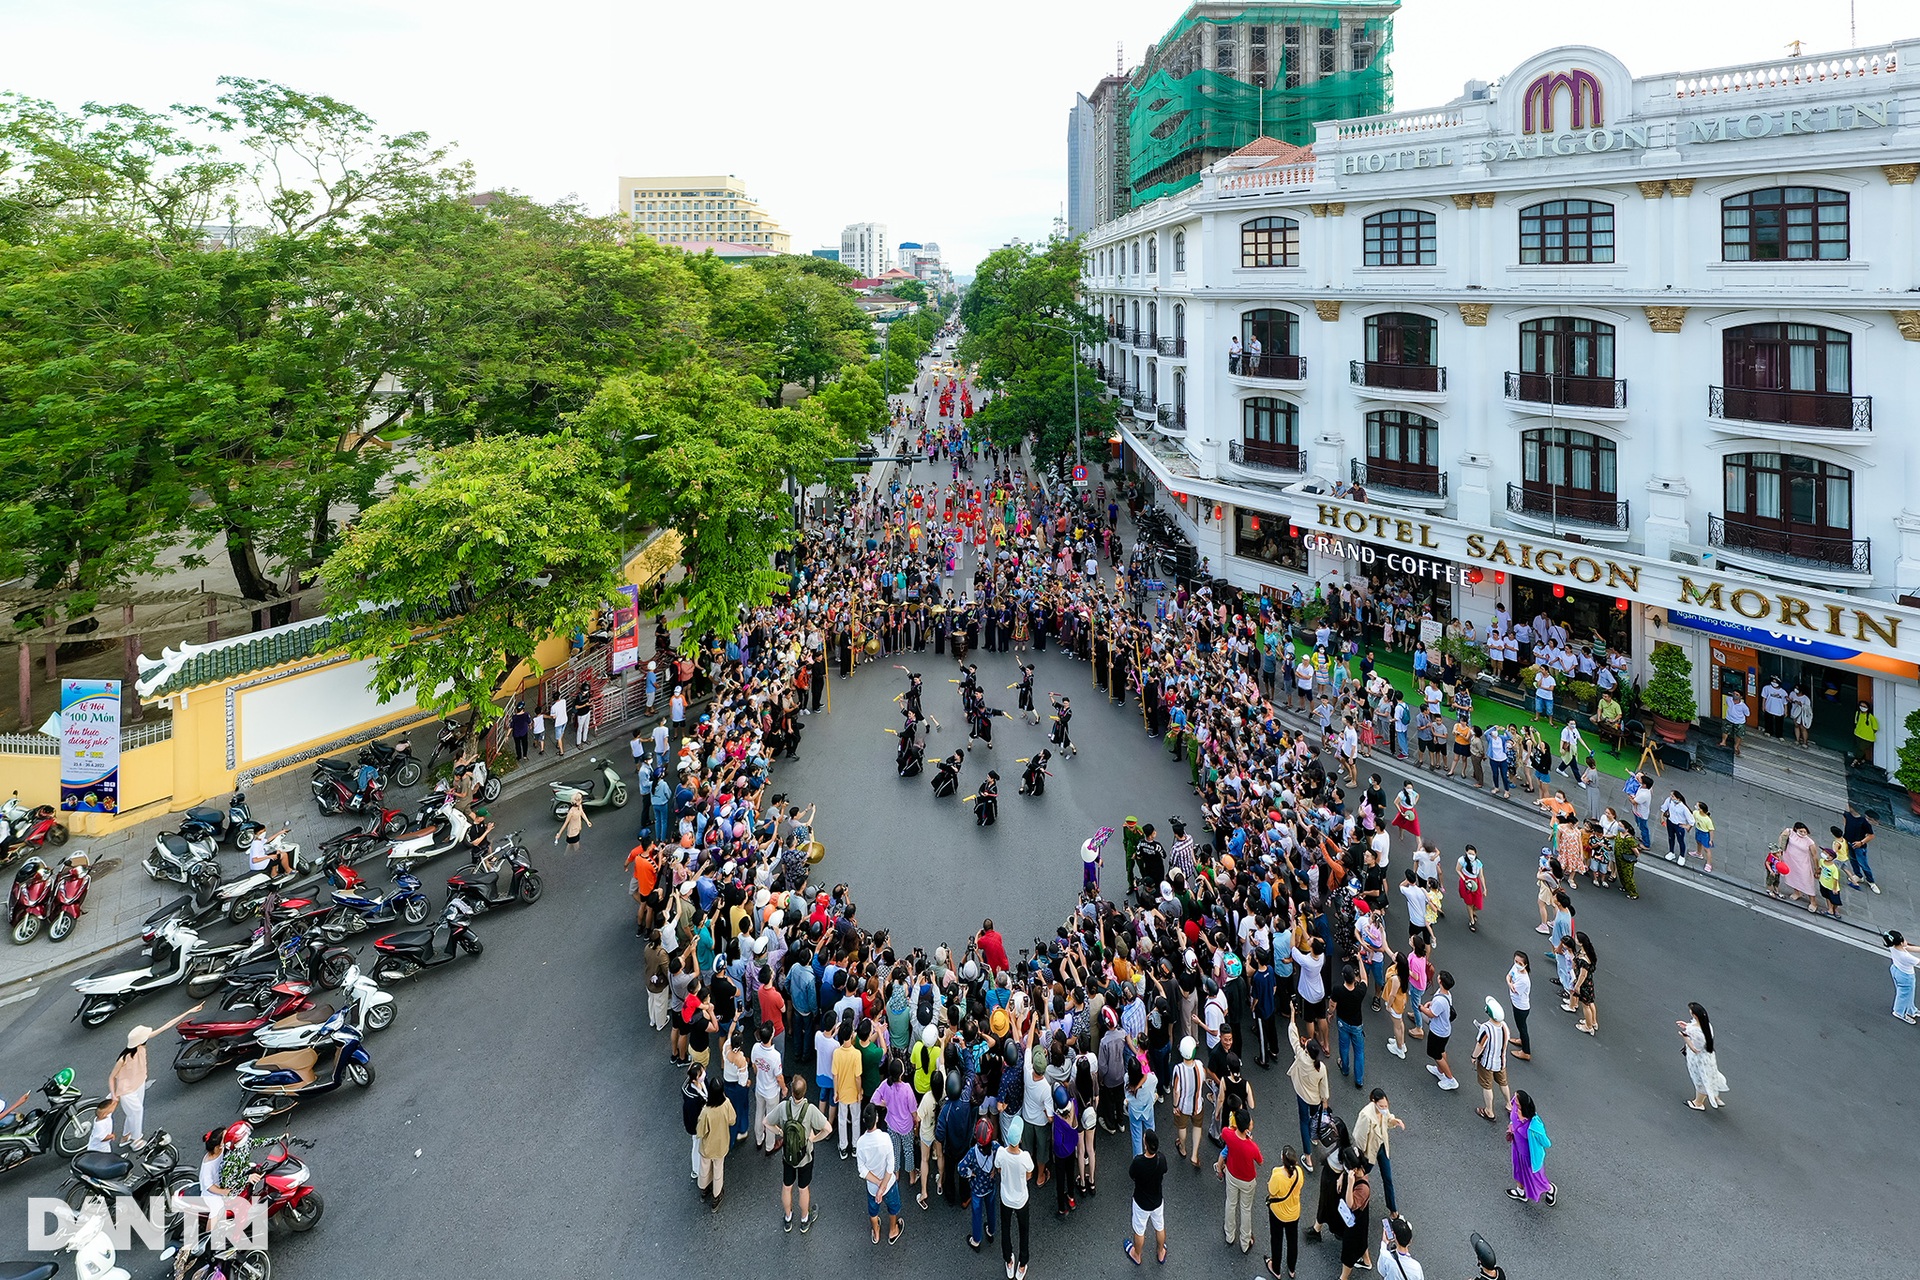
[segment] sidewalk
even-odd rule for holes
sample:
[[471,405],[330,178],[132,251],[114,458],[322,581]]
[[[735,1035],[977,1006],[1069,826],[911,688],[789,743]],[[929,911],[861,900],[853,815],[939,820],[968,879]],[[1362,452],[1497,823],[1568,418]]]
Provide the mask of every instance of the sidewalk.
[[[67,939],[53,945],[43,933],[27,946],[0,945],[0,997],[43,976],[79,962],[111,953],[137,941],[145,918],[159,905],[185,893],[183,886],[149,877],[140,864],[161,832],[175,830],[182,814],[173,813],[96,840],[75,837],[59,854],[84,849],[93,860],[94,878],[81,920]],[[245,793],[254,818],[273,830],[283,823],[291,827],[289,838],[309,857],[325,839],[359,826],[349,815],[321,816],[312,798],[309,768],[295,768],[256,783]],[[650,728],[667,714],[663,699],[656,714],[597,728],[585,749],[570,747],[566,756],[535,754],[502,780],[501,800],[543,788],[544,783],[583,766],[588,756],[611,757],[622,777],[632,774],[628,740],[633,728]],[[402,736],[412,739],[416,754],[424,762],[437,736],[438,722],[429,721]],[[424,783],[388,795],[390,805],[411,811],[427,793]],[[244,854],[222,845],[218,858],[224,880],[245,868]],[[208,932],[223,933],[234,927],[218,921],[208,924]],[[215,797],[209,804],[224,809],[225,797]],[[357,747],[339,753],[353,756]]]

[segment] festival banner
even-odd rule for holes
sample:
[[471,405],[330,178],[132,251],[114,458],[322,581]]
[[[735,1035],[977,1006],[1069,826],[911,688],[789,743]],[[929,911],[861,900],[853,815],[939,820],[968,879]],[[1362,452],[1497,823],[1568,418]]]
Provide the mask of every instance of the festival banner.
[[61,810],[112,813],[118,810],[118,773],[122,748],[120,680],[67,680],[61,684]]
[[638,588],[630,584],[619,587],[613,607],[613,623],[610,671],[615,675],[637,667],[639,652],[639,621]]

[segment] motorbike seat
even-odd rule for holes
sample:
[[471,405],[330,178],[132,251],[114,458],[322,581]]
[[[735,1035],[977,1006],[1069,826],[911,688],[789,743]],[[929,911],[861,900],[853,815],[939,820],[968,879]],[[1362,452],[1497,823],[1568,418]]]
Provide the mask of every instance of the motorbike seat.
[[501,873],[501,867],[488,871],[481,871],[477,869],[467,872],[463,872],[460,877],[469,886],[490,888],[497,884]]
[[99,1182],[113,1182],[124,1178],[132,1168],[132,1161],[108,1152],[94,1152],[88,1151],[76,1157],[72,1167],[78,1172]]
[[411,949],[424,947],[430,945],[433,929],[418,929],[393,934],[382,940],[395,949]]
[[208,807],[193,807],[186,811],[185,819],[213,826],[218,826],[224,823],[227,816],[224,812]]
[[310,1048],[278,1052],[261,1057],[253,1065],[257,1068],[274,1071],[290,1071],[301,1077],[303,1083],[312,1079],[318,1059],[317,1051]]
[[165,833],[160,836],[160,841],[170,854],[183,857],[191,854],[191,849],[186,839],[177,833]]
[[55,1262],[0,1262],[0,1280],[48,1280],[57,1274],[59,1267]]
[[593,791],[594,780],[589,777],[573,781],[563,782],[555,785],[561,788],[575,790],[581,792],[590,797]]
[[342,757],[327,757],[316,761],[315,768],[326,772],[345,775],[351,775],[357,772],[360,766],[355,762]]
[[322,1004],[309,1009],[297,1012],[282,1018],[271,1024],[274,1029],[282,1030],[319,1024],[337,1012],[332,1005]]
[[[5,1133],[29,1126],[29,1122],[37,1126],[42,1113],[37,1109],[14,1112],[0,1120],[0,1133]],[[4,1280],[2,1275],[0,1280]]]
[[437,829],[433,824],[395,837],[396,844],[410,841],[435,835]]
[[109,978],[132,972],[144,972],[148,962],[147,958],[138,951],[122,953],[104,967],[89,974],[90,979]]

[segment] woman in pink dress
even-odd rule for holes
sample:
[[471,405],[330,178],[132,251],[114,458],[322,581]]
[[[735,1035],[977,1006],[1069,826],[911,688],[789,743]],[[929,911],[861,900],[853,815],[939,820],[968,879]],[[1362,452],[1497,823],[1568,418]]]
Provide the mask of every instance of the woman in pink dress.
[[1794,901],[1805,901],[1811,911],[1817,902],[1814,874],[1815,843],[1805,823],[1795,823],[1793,827],[1781,832],[1782,858],[1787,866],[1781,877],[1782,886],[1792,895]]

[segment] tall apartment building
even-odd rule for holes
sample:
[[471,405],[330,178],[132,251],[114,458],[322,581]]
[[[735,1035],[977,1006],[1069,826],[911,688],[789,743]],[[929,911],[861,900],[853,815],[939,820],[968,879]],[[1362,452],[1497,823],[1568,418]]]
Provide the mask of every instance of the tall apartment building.
[[873,222],[862,222],[848,225],[842,231],[840,262],[854,268],[864,277],[877,277],[892,266],[892,256],[887,240],[886,224]]
[[1208,169],[1197,184],[1098,227],[1084,239],[1083,293],[1107,324],[1097,363],[1122,403],[1124,452],[1221,576],[1248,590],[1305,592],[1363,578],[1404,588],[1442,620],[1556,619],[1583,643],[1625,654],[1643,681],[1654,646],[1673,642],[1691,655],[1699,714],[1719,718],[1774,677],[1811,691],[1816,744],[1798,776],[1824,759],[1828,799],[1848,794],[1837,751],[1851,744],[1854,708],[1869,703],[1882,726],[1873,758],[1890,770],[1908,712],[1920,707],[1920,408],[1920,39],[1850,54],[1635,78],[1615,57],[1585,45],[1548,50],[1443,107],[1320,124],[1310,158],[1241,156]]
[[785,254],[790,251],[790,235],[748,194],[744,182],[731,175],[620,177],[618,207],[633,223],[636,230],[663,244],[690,244],[698,242],[724,242],[760,246]]
[[1093,214],[1093,189],[1095,177],[1095,109],[1085,94],[1078,94],[1069,115],[1067,143],[1068,190],[1067,213],[1067,229],[1069,236],[1083,235],[1095,225]]
[[[1077,100],[1069,118],[1069,196],[1078,177],[1092,192],[1083,206],[1095,227],[1155,198],[1191,187],[1208,165],[1263,136],[1301,147],[1310,144],[1318,121],[1376,114],[1392,106],[1392,80],[1387,58],[1398,0],[1336,0],[1330,3],[1283,2],[1258,4],[1201,2],[1190,5],[1173,27],[1126,74],[1104,77],[1092,93]],[[1091,135],[1091,164],[1077,165],[1073,150],[1077,139]]]

